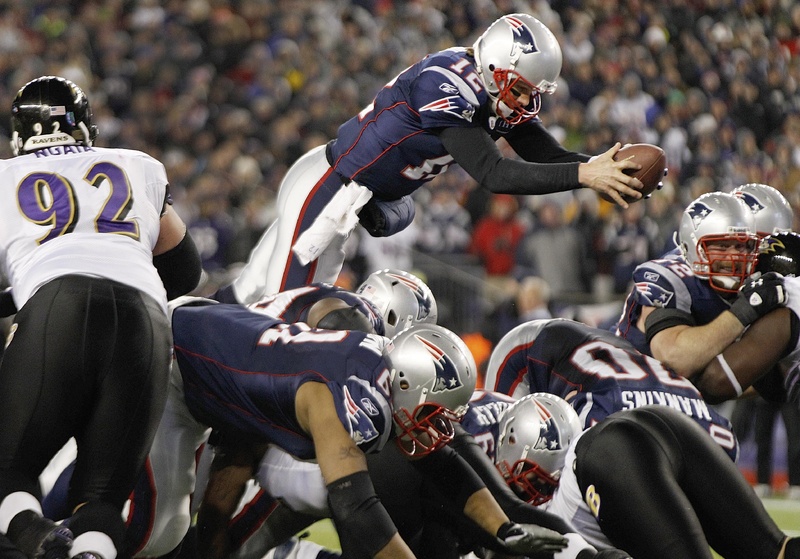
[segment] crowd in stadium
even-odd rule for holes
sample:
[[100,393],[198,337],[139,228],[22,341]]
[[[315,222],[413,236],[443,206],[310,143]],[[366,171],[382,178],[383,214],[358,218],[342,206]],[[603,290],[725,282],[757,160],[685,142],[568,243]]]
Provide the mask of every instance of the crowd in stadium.
[[[213,273],[243,261],[264,227],[274,218],[274,195],[287,167],[310,148],[335,136],[338,125],[370,103],[378,88],[424,54],[455,45],[471,46],[479,33],[501,13],[534,13],[555,33],[563,49],[564,62],[556,93],[546,98],[539,118],[567,148],[591,154],[601,153],[615,141],[655,143],[666,149],[669,172],[664,188],[628,216],[590,194],[519,198],[518,217],[526,231],[551,227],[539,216],[542,204],[555,204],[556,221],[585,233],[580,282],[571,277],[565,285],[591,292],[593,276],[619,274],[613,290],[622,294],[628,287],[623,278],[633,260],[646,260],[669,246],[680,211],[703,191],[726,190],[748,182],[771,184],[800,207],[800,62],[800,7],[790,2],[534,2],[444,1],[278,2],[207,0],[167,3],[143,0],[134,2],[6,2],[1,12],[0,98],[10,100],[19,84],[41,74],[63,75],[84,87],[94,101],[100,144],[140,149],[165,162],[179,213],[188,221],[203,256],[204,269]],[[468,253],[472,228],[488,207],[484,192],[465,173],[449,172],[415,194],[419,214],[410,244],[428,253]]]
[[[267,557],[339,557],[338,552],[291,537],[320,517],[334,520],[344,557],[453,557],[493,550],[507,555],[617,559],[655,555],[706,558],[709,547],[726,557],[800,558],[800,539],[780,528],[757,497],[771,494],[770,454],[758,457],[757,495],[735,463],[756,408],[712,406],[757,392],[775,408],[763,414],[758,443],[772,437],[775,411],[800,399],[799,357],[800,212],[800,4],[782,0],[467,1],[40,0],[0,3],[0,96],[11,108],[10,123],[1,123],[3,173],[18,187],[5,191],[0,239],[5,273],[0,310],[7,339],[0,367],[0,556],[16,559],[107,559],[247,556],[250,545]],[[630,175],[636,163],[612,158],[621,144],[660,145],[668,168],[658,189],[641,201],[620,202],[642,183]],[[785,409],[790,499],[800,495],[795,407]],[[536,420],[540,455],[509,451]],[[61,448],[52,481],[42,496],[42,471]]]

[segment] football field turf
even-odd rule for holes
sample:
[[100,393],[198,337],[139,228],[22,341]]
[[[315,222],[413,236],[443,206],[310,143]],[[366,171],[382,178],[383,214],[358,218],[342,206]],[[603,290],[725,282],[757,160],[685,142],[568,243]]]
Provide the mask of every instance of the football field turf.
[[[788,534],[792,536],[800,536],[800,501],[780,498],[769,498],[763,500],[766,508],[779,526]],[[327,520],[323,520],[318,522],[309,528],[310,533],[309,538],[323,546],[334,549],[339,549],[339,544],[337,535],[331,523]],[[715,554],[716,558],[720,557]]]

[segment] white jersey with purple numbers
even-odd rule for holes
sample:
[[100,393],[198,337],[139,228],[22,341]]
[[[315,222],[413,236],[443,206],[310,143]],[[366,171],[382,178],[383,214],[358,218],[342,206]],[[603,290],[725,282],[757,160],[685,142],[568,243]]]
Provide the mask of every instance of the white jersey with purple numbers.
[[[784,375],[784,385],[786,389],[787,399],[794,402],[800,403],[800,339],[798,339],[795,346],[788,355],[779,361],[779,366]],[[800,318],[800,278],[796,277],[785,277],[784,282],[785,288],[788,295],[787,307]]]
[[167,178],[163,164],[139,151],[78,146],[56,146],[0,162],[0,172],[7,187],[0,189],[0,259],[12,288],[17,308],[21,308],[40,286],[60,276],[78,274],[105,278],[138,288],[166,307],[166,294],[161,280],[152,262],[152,251],[158,239],[167,189]]

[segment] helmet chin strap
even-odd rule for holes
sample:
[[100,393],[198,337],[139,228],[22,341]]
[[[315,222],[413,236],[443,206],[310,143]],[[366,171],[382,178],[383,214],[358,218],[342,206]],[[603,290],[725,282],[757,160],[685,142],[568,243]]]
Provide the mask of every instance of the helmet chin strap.
[[493,97],[494,101],[494,108],[495,114],[504,118],[510,118],[515,112],[507,106],[503,101],[498,98]]
[[725,289],[731,290],[736,289],[741,282],[738,278],[733,277],[729,276],[712,276],[711,279],[712,282]]

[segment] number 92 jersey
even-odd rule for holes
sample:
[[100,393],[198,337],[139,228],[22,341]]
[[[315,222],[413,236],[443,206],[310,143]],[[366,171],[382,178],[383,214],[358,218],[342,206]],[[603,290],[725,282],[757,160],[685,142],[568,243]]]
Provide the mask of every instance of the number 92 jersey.
[[160,302],[166,311],[166,295],[160,278],[152,262],[152,251],[158,239],[161,217],[167,194],[167,176],[162,164],[144,153],[131,150],[98,148],[75,145],[50,147],[0,162],[0,172],[6,185],[0,192],[0,254],[5,272],[12,287],[17,308],[21,308],[35,291],[50,280],[69,274],[80,274],[106,278],[138,288]]

